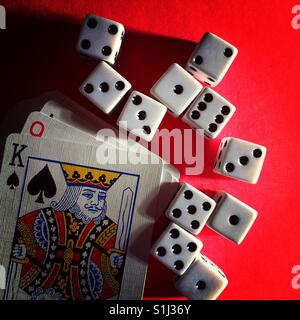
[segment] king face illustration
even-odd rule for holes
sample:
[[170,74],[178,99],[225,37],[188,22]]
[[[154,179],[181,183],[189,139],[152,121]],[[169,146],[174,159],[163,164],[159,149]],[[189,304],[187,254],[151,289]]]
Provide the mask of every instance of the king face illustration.
[[33,211],[24,215],[18,219],[12,254],[12,263],[21,268],[19,287],[33,299],[70,300],[99,300],[117,298],[119,291],[124,267],[125,257],[124,248],[118,248],[116,244],[117,224],[108,217],[107,193],[122,174],[119,173],[66,164],[61,164],[67,186],[63,196],[59,201],[53,201],[49,207]]

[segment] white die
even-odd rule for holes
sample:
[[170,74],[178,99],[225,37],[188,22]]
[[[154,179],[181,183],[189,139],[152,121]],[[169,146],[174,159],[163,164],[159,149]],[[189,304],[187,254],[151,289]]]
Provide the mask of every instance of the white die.
[[175,117],[177,117],[183,112],[199,93],[202,89],[202,85],[196,80],[186,71],[182,67],[175,63],[173,63],[151,89],[150,91],[153,97],[157,99],[162,103],[168,107]]
[[210,228],[222,235],[228,239],[238,244],[242,242],[249,230],[253,224],[257,216],[257,211],[252,208],[233,196],[225,192],[218,192],[214,198],[217,202],[217,204],[207,223]]
[[183,120],[191,126],[191,127],[203,129],[205,136],[212,139],[216,138],[225,126],[232,116],[236,110],[235,106],[234,106],[224,98],[213,90],[209,88],[204,88],[185,114]]
[[88,14],[85,18],[79,37],[77,45],[77,50],[81,55],[89,57],[95,59],[99,60],[103,60],[111,64],[114,64],[117,58],[125,32],[124,26],[117,22],[107,19],[90,14]]
[[195,78],[209,85],[214,87],[222,80],[236,56],[238,52],[237,48],[215,35],[208,32],[203,37],[200,41],[189,59],[187,64],[186,69],[193,74]]
[[166,216],[173,221],[188,231],[195,235],[199,234],[202,229],[205,225],[209,217],[215,206],[215,201],[197,189],[192,186],[188,184],[183,184],[175,196],[175,197],[168,208],[166,212]]
[[235,138],[224,138],[221,142],[219,148],[216,160],[214,166],[214,172],[233,178],[255,184],[258,180],[264,161],[266,154],[266,148],[263,146],[254,143],[239,139]]
[[80,92],[106,114],[110,113],[116,106],[125,95],[131,88],[131,84],[108,64],[104,62],[100,62],[96,68],[88,77],[84,82],[80,88]]
[[196,259],[184,274],[176,280],[175,285],[176,289],[181,293],[188,298],[192,300],[214,300],[220,295],[227,285],[228,281],[225,275],[219,267],[218,267],[206,257],[200,253]]
[[153,99],[137,91],[133,91],[127,101],[121,113],[117,122],[120,127],[127,130],[133,134],[142,138],[147,141],[151,141],[157,130],[167,110],[165,106]]
[[198,239],[174,223],[170,223],[167,228],[156,242],[153,247],[151,251],[152,255],[156,258],[162,263],[169,268],[174,272],[179,275],[183,274],[188,268],[191,264],[203,246],[202,242]]

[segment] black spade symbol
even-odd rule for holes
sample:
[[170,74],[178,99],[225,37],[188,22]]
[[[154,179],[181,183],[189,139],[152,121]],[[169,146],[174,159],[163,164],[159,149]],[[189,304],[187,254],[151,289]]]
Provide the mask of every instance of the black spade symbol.
[[35,202],[38,203],[44,204],[43,194],[46,198],[51,198],[55,196],[57,190],[55,182],[53,178],[49,169],[48,165],[46,165],[43,169],[32,178],[27,187],[27,191],[28,191],[30,195],[34,196],[38,195],[38,197]]
[[7,181],[7,185],[10,186],[10,189],[13,190],[17,187],[19,186],[19,179],[15,171],[8,177]]

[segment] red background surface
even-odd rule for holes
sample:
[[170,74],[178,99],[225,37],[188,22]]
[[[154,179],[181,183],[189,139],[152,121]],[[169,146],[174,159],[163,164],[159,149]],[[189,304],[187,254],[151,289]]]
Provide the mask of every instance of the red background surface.
[[[239,49],[239,54],[223,81],[216,87],[217,91],[237,106],[237,112],[216,141],[205,142],[205,170],[201,176],[181,178],[202,190],[226,190],[257,209],[259,213],[258,219],[242,244],[238,246],[205,227],[200,236],[204,244],[203,252],[223,269],[229,280],[229,285],[219,299],[299,299],[300,291],[294,290],[291,285],[293,265],[300,264],[300,247],[299,234],[300,228],[299,183],[300,172],[299,131],[300,30],[293,30],[291,26],[291,10],[296,1],[244,0],[146,1],[60,1],[56,0],[30,1],[0,1],[7,8],[7,30],[0,30],[0,64],[1,76],[0,98],[1,118],[15,104],[21,100],[39,95],[45,91],[58,90],[80,103],[100,116],[113,123],[119,113],[119,109],[110,117],[106,117],[79,94],[77,89],[98,62],[80,59],[74,49],[83,18],[89,12],[119,21],[125,25],[127,33],[117,68],[133,85],[134,89],[147,93],[153,84],[171,63],[175,62],[184,65],[194,46],[204,32],[210,31],[229,41]],[[267,146],[268,150],[264,167],[257,185],[252,185],[232,180],[212,173],[212,164],[215,158],[220,139],[226,136],[234,136]],[[171,273],[151,257],[144,298],[176,298],[180,296],[173,287]],[[169,128],[188,128],[179,120],[167,114],[161,126]],[[166,225],[167,221],[161,218],[156,226],[155,238]]]

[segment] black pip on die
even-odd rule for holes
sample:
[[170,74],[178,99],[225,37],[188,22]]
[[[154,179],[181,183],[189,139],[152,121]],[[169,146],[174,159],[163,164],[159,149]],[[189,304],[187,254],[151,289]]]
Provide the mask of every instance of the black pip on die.
[[204,133],[207,138],[216,138],[218,135],[226,125],[236,110],[235,106],[213,90],[209,88],[204,88],[201,92],[184,115],[183,120],[191,126],[197,129],[203,129]]
[[177,117],[182,114],[189,105],[192,102],[202,89],[202,85],[196,80],[185,70],[178,64],[174,63],[167,70],[161,77],[153,86],[150,91],[152,96],[168,107],[168,108],[172,113],[173,116]]
[[117,121],[117,123],[120,127],[141,138],[147,141],[151,141],[164,117],[167,110],[165,106],[153,99],[137,91],[133,91],[127,101]]
[[190,185],[185,183],[178,191],[166,212],[166,216],[173,221],[185,229],[193,234],[197,235],[202,229],[205,225],[207,220],[212,212],[215,206],[215,201],[197,189]]
[[223,78],[234,60],[238,52],[237,48],[215,35],[208,32],[203,37],[198,44],[195,49],[188,61],[186,68],[197,79],[213,87],[217,85]]
[[257,216],[257,211],[252,208],[233,196],[225,192],[218,192],[214,197],[217,203],[215,209],[209,219],[207,225],[212,229],[235,243],[240,244],[243,240],[247,234],[249,230],[253,224]]
[[162,234],[156,242],[153,247],[151,251],[152,255],[156,258],[167,267],[177,274],[182,275],[186,271],[193,261],[203,246],[202,242],[197,238],[174,223],[170,223],[166,230]]
[[99,60],[103,60],[111,64],[114,64],[118,56],[123,38],[125,33],[125,29],[123,25],[117,22],[90,14],[88,14],[85,19],[81,30],[77,45],[77,50],[81,55],[89,57],[95,59]]
[[224,138],[221,142],[219,148],[216,160],[214,164],[214,172],[239,180],[247,182],[254,184],[258,181],[264,161],[266,154],[266,148],[263,146],[254,143],[239,139],[235,138]]
[[100,62],[96,68],[87,78],[79,89],[81,93],[106,114],[110,113],[116,106],[125,95],[131,88],[131,84],[109,65],[105,62]]
[[195,260],[185,273],[175,281],[175,286],[177,290],[188,298],[192,300],[214,300],[220,295],[227,285],[228,281],[225,275],[221,269],[205,256],[200,253]]

